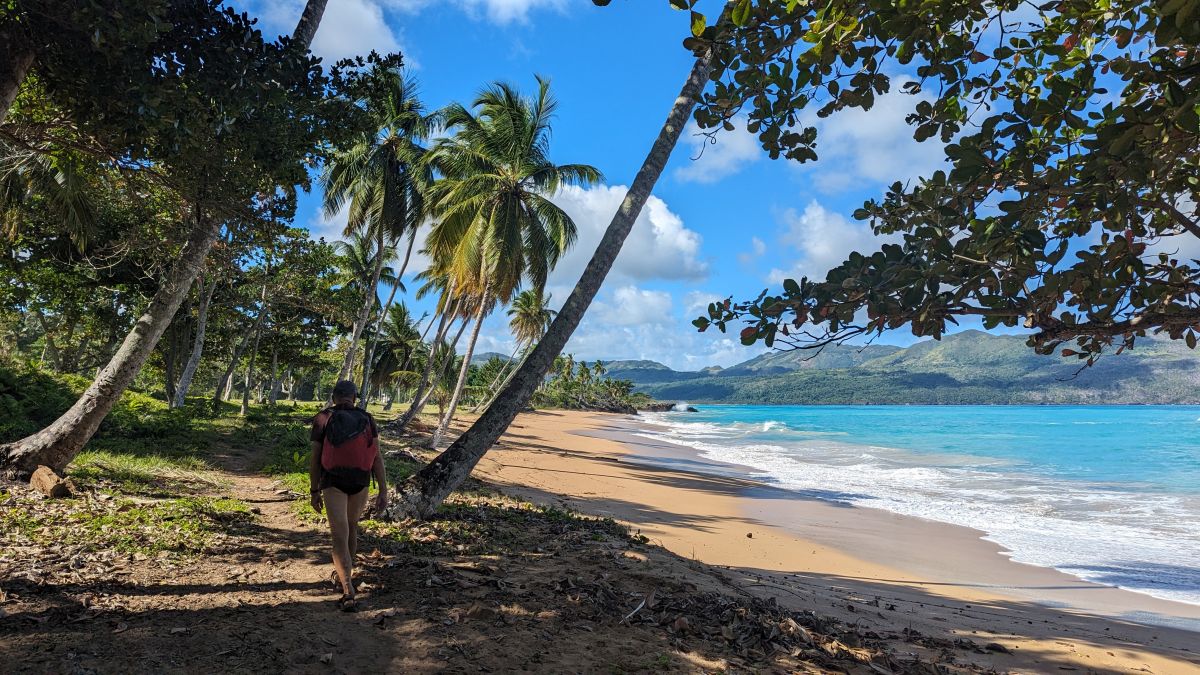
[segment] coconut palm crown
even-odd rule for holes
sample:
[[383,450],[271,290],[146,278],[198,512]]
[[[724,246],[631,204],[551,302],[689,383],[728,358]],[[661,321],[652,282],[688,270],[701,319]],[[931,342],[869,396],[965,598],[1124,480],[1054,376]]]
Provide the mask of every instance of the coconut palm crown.
[[446,270],[458,292],[509,302],[525,278],[536,288],[543,287],[550,271],[576,239],[576,223],[550,199],[564,185],[588,186],[602,180],[601,173],[592,166],[581,164],[556,165],[549,159],[550,123],[557,106],[546,79],[538,78],[538,93],[532,98],[523,97],[510,85],[498,82],[482,90],[469,108],[455,103],[445,109],[445,125],[456,133],[438,141],[433,150],[432,162],[443,177],[429,191],[431,210],[437,219],[426,246],[434,258],[446,262]]

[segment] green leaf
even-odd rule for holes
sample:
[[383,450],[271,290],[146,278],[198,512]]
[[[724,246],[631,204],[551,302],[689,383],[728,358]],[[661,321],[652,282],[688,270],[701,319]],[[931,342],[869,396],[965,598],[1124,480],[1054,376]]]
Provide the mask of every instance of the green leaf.
[[700,37],[707,26],[706,22],[706,18],[704,14],[693,11],[691,13],[691,29],[693,36]]
[[744,26],[749,22],[752,6],[751,0],[740,0],[733,10],[731,16],[735,25],[740,26]]

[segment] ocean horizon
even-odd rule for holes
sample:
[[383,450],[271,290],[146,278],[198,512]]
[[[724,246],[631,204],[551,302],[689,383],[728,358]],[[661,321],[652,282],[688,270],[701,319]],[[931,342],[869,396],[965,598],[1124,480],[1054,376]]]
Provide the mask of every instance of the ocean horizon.
[[832,500],[977,529],[1016,562],[1053,568],[1088,581],[1200,606],[1200,406],[1116,405],[821,405],[817,406],[698,404],[699,412],[643,413],[645,419],[658,427],[638,434],[693,448],[707,459],[753,469],[755,478],[784,488],[826,495]]

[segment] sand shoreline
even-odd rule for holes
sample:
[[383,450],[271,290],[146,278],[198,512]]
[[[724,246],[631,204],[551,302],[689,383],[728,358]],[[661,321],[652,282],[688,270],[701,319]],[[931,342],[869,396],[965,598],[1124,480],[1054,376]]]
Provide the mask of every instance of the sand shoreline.
[[479,474],[535,501],[566,505],[587,513],[615,517],[678,554],[730,569],[751,592],[884,630],[897,630],[899,625],[926,634],[1000,642],[1012,653],[980,655],[980,662],[1004,672],[1037,672],[1053,663],[1099,672],[1200,673],[1197,632],[1145,622],[1200,628],[1200,608],[1082,581],[1057,571],[1014,562],[1000,554],[1000,548],[969,529],[830,501],[827,496],[797,494],[757,481],[736,467],[708,461],[691,449],[637,436],[637,421],[623,416],[555,411],[521,415],[498,447],[479,464]]
[[[746,488],[744,515],[787,530],[806,540],[818,542],[869,561],[882,562],[904,573],[904,582],[933,586],[946,585],[996,592],[1051,607],[1068,608],[1096,615],[1200,632],[1200,606],[1095,583],[1055,569],[1013,561],[1002,546],[984,538],[986,531],[842,502],[833,494],[803,494],[763,482],[760,487]],[[638,459],[651,462],[692,458],[694,471],[710,470],[758,481],[762,471],[701,457],[697,450],[636,435],[653,424],[630,417],[621,419],[602,434],[636,450],[645,450]],[[896,544],[905,539],[935,541],[957,552],[954,560],[930,556],[924,549]],[[807,501],[823,502],[827,508],[812,508]]]

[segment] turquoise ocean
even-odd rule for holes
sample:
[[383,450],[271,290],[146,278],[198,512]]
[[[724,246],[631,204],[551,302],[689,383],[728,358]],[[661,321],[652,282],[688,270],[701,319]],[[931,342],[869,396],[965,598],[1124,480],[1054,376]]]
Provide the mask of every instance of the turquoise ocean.
[[654,425],[641,434],[694,448],[708,459],[753,468],[759,480],[825,498],[978,529],[1007,550],[1014,561],[1058,569],[1084,579],[1176,601],[1200,604],[1200,406],[755,406],[711,405],[695,413],[675,412],[643,414]]

